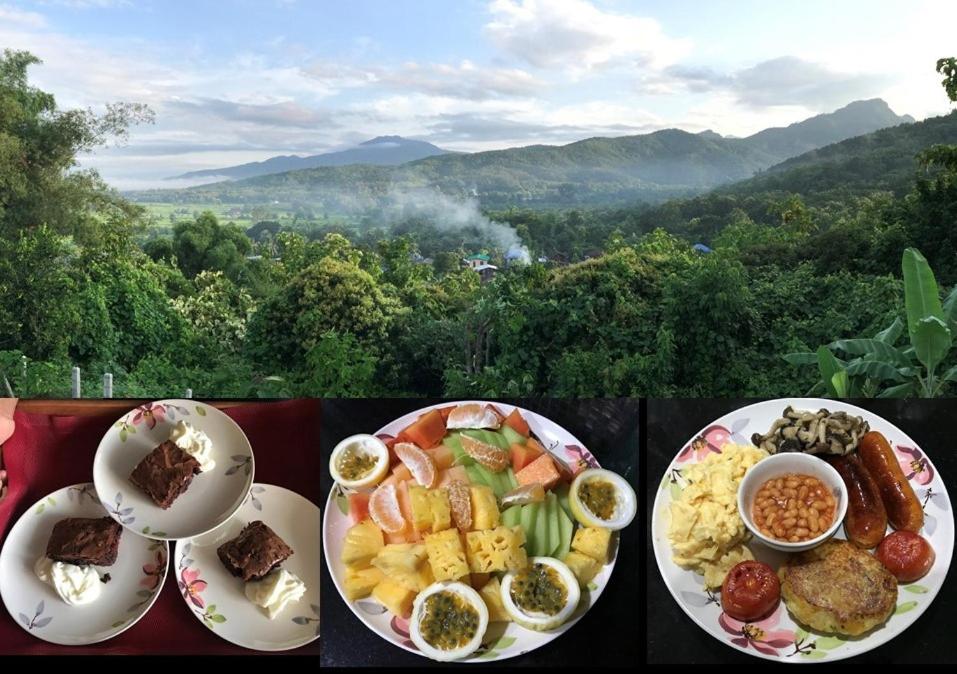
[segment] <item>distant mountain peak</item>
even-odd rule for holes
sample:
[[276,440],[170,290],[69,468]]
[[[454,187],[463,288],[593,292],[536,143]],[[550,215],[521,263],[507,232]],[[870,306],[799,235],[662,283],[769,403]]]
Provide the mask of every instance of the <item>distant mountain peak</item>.
[[425,141],[407,139],[397,135],[387,135],[373,138],[347,149],[309,156],[286,155],[273,157],[260,162],[255,162],[218,169],[210,169],[191,172],[175,177],[181,179],[205,178],[212,176],[233,180],[313,168],[362,164],[366,165],[393,166],[437,155],[445,154],[448,152]]
[[384,136],[379,136],[363,142],[358,145],[365,146],[389,143],[405,143],[410,142],[409,140],[397,135],[388,135]]

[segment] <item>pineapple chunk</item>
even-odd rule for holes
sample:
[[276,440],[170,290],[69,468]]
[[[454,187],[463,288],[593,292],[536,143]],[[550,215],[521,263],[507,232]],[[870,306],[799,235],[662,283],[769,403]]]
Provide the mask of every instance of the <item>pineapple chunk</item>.
[[428,497],[431,515],[431,522],[432,532],[435,533],[448,529],[451,525],[451,519],[450,504],[447,492],[443,489],[437,489],[428,491]]
[[425,536],[425,543],[432,572],[436,581],[451,580],[457,580],[469,573],[465,552],[458,534],[458,529],[447,529],[438,533],[430,534]]
[[435,580],[430,564],[422,562],[421,566],[414,571],[394,571],[388,577],[395,582],[416,593],[420,592],[436,581]]
[[517,526],[511,528],[500,526],[492,530],[467,532],[466,536],[469,570],[473,573],[488,573],[493,571],[522,570],[526,568],[528,564],[527,555],[523,545],[525,541],[524,530]]
[[511,618],[503,605],[501,597],[501,588],[499,579],[496,577],[488,581],[482,588],[479,593],[487,607],[489,616],[489,622],[498,622],[502,621],[511,622]]
[[420,567],[427,557],[425,544],[401,543],[403,544],[390,544],[383,547],[372,561],[373,565],[381,570],[388,576],[393,576],[397,573],[413,573]]
[[493,529],[498,526],[500,515],[494,493],[490,487],[483,485],[473,485],[469,487],[472,512],[472,529],[477,531]]
[[351,601],[364,598],[369,596],[373,589],[384,577],[382,571],[374,567],[356,570],[348,569],[344,584],[347,599]]
[[564,562],[576,576],[582,589],[586,589],[588,583],[592,581],[602,568],[602,564],[597,560],[589,556],[576,551],[571,551],[565,556]]
[[355,569],[368,568],[371,562],[384,546],[383,533],[370,519],[366,519],[351,527],[347,532],[341,555],[341,561],[348,567]]
[[405,618],[411,617],[412,606],[416,593],[400,584],[393,581],[389,578],[385,578],[372,589],[372,596],[381,603],[391,612],[395,615]]
[[584,527],[578,529],[574,536],[571,546],[572,549],[582,553],[596,560],[601,564],[606,563],[608,556],[611,533],[609,529],[594,527]]
[[432,516],[429,496],[430,492],[426,488],[419,486],[409,486],[409,492],[411,507],[413,528],[420,533],[429,531],[432,525]]
[[425,544],[420,543],[414,544],[387,544],[372,561],[373,566],[380,570],[393,581],[415,592],[419,592],[433,582],[434,578],[430,566],[426,563],[427,553]]

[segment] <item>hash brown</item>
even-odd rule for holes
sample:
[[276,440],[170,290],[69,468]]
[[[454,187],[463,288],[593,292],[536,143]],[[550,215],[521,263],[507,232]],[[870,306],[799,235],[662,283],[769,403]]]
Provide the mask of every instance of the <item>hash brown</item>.
[[862,634],[884,623],[895,610],[898,592],[896,580],[874,556],[844,540],[830,540],[815,548],[792,556],[779,570],[782,598],[795,620],[821,632],[853,636]]

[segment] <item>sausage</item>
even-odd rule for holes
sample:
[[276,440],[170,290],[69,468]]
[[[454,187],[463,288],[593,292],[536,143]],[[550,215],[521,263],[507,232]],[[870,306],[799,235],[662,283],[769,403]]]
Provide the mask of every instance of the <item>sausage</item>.
[[887,528],[887,514],[878,487],[870,473],[855,453],[844,456],[831,456],[826,460],[836,469],[846,486],[848,495],[848,505],[844,525],[846,534],[849,540],[860,548],[871,549],[878,545],[885,536]]
[[913,490],[905,477],[897,459],[887,439],[880,432],[870,431],[862,437],[859,444],[859,453],[863,464],[871,474],[878,487],[890,524],[896,529],[918,533],[923,525],[923,509]]

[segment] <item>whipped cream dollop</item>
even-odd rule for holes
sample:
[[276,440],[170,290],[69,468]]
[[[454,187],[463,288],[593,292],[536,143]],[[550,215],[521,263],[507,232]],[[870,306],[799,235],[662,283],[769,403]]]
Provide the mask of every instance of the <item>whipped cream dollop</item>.
[[101,584],[98,572],[91,566],[80,566],[52,560],[43,555],[35,564],[34,570],[38,578],[43,582],[50,584],[65,603],[75,606],[92,603],[100,596]]
[[246,597],[253,603],[266,609],[270,619],[274,619],[285,607],[289,603],[299,601],[306,591],[306,585],[295,575],[283,569],[272,571],[260,580],[247,582],[245,586]]
[[212,457],[212,443],[210,439],[203,431],[196,429],[190,424],[180,419],[171,432],[169,439],[181,449],[192,456],[199,462],[201,471],[206,472],[213,469],[216,464]]

